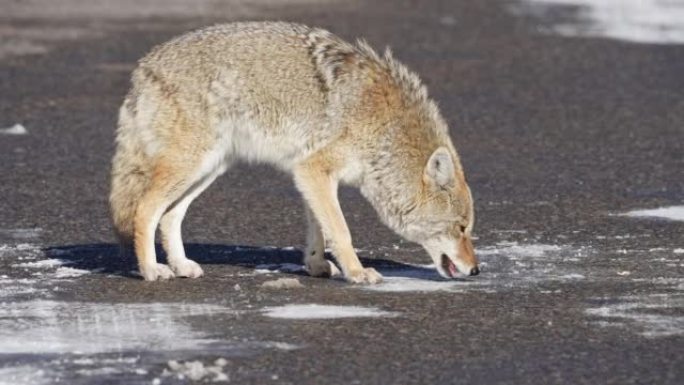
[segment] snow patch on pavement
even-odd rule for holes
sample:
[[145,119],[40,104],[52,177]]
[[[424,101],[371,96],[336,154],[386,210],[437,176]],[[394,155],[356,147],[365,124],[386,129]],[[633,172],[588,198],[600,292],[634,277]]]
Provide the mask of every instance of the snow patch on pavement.
[[46,376],[46,371],[32,366],[24,365],[25,366],[8,367],[0,368],[0,385],[41,385],[53,382]]
[[546,256],[550,253],[562,251],[563,247],[557,245],[539,244],[520,244],[517,242],[500,242],[494,247],[486,247],[477,251],[477,254],[482,256],[497,255],[506,255],[512,259],[517,259],[538,258]]
[[0,135],[26,135],[28,132],[24,126],[20,124],[14,124],[13,126],[5,128],[0,128]]
[[33,295],[46,293],[47,289],[36,287],[36,279],[14,279],[7,277],[2,277],[0,280],[0,300],[10,298],[27,295]]
[[235,314],[234,310],[215,305],[171,303],[131,304],[70,303],[45,300],[4,303],[0,308],[0,351],[4,353],[62,353],[91,354],[105,352],[122,352],[134,350],[151,350],[160,351],[169,350],[198,349],[215,341],[191,329],[183,319],[193,316],[224,314]]
[[513,7],[514,12],[536,16],[544,18],[550,10],[565,8],[574,12],[571,17],[565,17],[551,27],[550,32],[565,36],[587,37],[591,36],[602,37],[638,43],[665,44],[684,44],[684,2],[663,0],[524,0],[522,4]]
[[294,278],[280,278],[278,279],[272,280],[262,283],[261,287],[268,289],[285,289],[300,288],[304,288],[304,286],[298,279]]
[[0,261],[12,258],[15,260],[19,260],[34,259],[43,254],[41,248],[35,245],[27,243],[21,243],[23,244],[10,245],[4,244],[0,246]]
[[381,317],[393,317],[398,315],[398,313],[385,311],[375,307],[346,306],[311,304],[293,304],[284,306],[270,307],[263,308],[263,314],[268,317],[274,318],[300,320],[309,319],[328,319],[351,318],[359,318],[368,317],[372,318]]
[[284,273],[294,273],[305,272],[305,269],[303,265],[296,264],[290,263],[284,263],[280,264],[260,264],[255,267],[255,272],[258,274]]
[[27,268],[46,269],[54,267],[62,266],[69,263],[69,261],[58,259],[44,259],[46,260],[41,260],[33,262],[28,262],[16,264],[12,265],[15,267]]
[[59,267],[52,276],[55,278],[59,279],[72,278],[79,277],[84,275],[91,274],[91,271],[87,270],[68,267]]
[[[654,338],[684,335],[684,295],[660,294],[650,294],[646,295],[621,297],[608,303],[586,309],[586,314],[598,320],[601,326],[623,327],[630,326],[638,328],[641,335]],[[603,302],[609,299],[598,299],[597,301]]]
[[[17,261],[9,266],[15,269],[19,269],[25,272],[32,272],[32,276],[40,278],[32,283],[39,285],[50,285],[52,280],[62,280],[75,278],[90,274],[92,271],[70,267],[68,265],[74,264],[74,261],[58,258],[39,259],[45,255],[42,249],[37,246],[29,244],[21,244],[16,246],[4,245],[0,246],[0,259],[8,262],[13,261]],[[2,281],[0,281],[0,297],[2,297],[3,290]]]
[[684,221],[684,206],[671,206],[669,207],[664,207],[653,209],[636,210],[632,211],[622,214],[622,215],[631,217],[642,218],[658,218],[675,221]]
[[466,277],[454,279],[444,279],[436,271],[433,265],[406,265],[401,267],[383,268],[378,269],[384,278],[382,284],[363,286],[363,290],[386,292],[433,292],[438,291],[453,292],[474,291],[493,292],[515,288],[530,287],[541,282],[554,281],[574,281],[587,278],[579,270],[579,262],[589,254],[587,249],[545,244],[522,244],[515,242],[501,242],[494,246],[477,249],[476,254],[480,260],[482,275],[475,277]]
[[168,361],[167,365],[168,367],[162,374],[163,377],[173,376],[180,380],[188,379],[192,381],[200,381],[225,382],[229,381],[229,377],[223,370],[228,363],[224,358],[220,358],[214,361],[213,365],[209,365],[205,366],[201,361],[192,361],[180,362],[173,360]]

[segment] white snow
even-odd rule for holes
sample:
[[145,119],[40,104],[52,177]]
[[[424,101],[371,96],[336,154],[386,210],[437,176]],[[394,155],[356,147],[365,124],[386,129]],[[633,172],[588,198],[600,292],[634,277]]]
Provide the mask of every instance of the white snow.
[[586,279],[578,271],[581,266],[580,262],[587,253],[586,249],[575,249],[565,246],[545,244],[522,244],[515,242],[502,242],[495,245],[478,249],[475,253],[478,257],[483,274],[479,276],[452,280],[442,278],[436,271],[433,265],[418,265],[379,269],[384,278],[383,283],[360,287],[364,290],[387,292],[433,292],[437,291],[458,292],[470,290],[490,292],[524,286],[528,287],[544,281],[564,281]]
[[[601,326],[633,326],[639,329],[640,334],[647,337],[664,337],[680,335],[684,335],[684,315],[681,315],[684,308],[684,295],[662,294],[651,294],[647,295],[631,296],[622,297],[608,304],[587,309],[585,313],[601,321]],[[671,314],[664,311],[668,310],[678,310]]]
[[677,248],[672,251],[676,254],[684,254],[684,248]]
[[197,349],[213,341],[190,328],[183,320],[191,316],[215,314],[234,314],[233,310],[217,305],[170,303],[132,304],[109,304],[35,300],[24,302],[5,303],[0,309],[0,351],[4,353],[67,353],[90,354],[105,352],[121,352],[133,350],[152,350],[159,351],[170,350]]
[[46,371],[38,368],[26,365],[21,366],[0,368],[0,385],[39,385],[51,383],[50,379],[46,375]]
[[278,279],[272,280],[262,283],[261,287],[269,289],[285,289],[300,288],[304,288],[304,286],[298,279],[294,278],[280,278]]
[[228,364],[225,359],[219,358],[211,365],[206,366],[200,361],[192,361],[180,362],[173,360],[168,361],[167,365],[168,367],[162,374],[163,377],[173,376],[180,380],[187,378],[193,381],[198,381],[225,382],[229,381],[229,377],[222,369]]
[[37,272],[33,275],[44,277],[48,279],[57,279],[74,278],[85,275],[90,274],[91,271],[69,267],[65,267],[64,265],[68,265],[72,263],[71,261],[60,259],[45,259],[31,262],[27,262],[11,265],[14,267],[45,270],[57,267],[57,269],[48,273]]
[[474,282],[465,282],[454,280],[440,280],[435,272],[435,278],[431,280],[429,279],[423,279],[403,277],[389,277],[385,276],[382,283],[365,287],[366,290],[384,292],[432,292],[443,291],[450,292],[463,291],[467,289],[474,289],[478,288],[482,289],[484,283]]
[[289,273],[302,272],[306,270],[303,265],[296,264],[290,263],[283,263],[281,264],[260,264],[255,267],[255,272],[259,274],[282,273]]
[[557,252],[563,249],[562,247],[557,245],[539,244],[518,244],[518,242],[500,242],[494,247],[490,247],[478,250],[477,250],[476,254],[480,256],[495,255],[505,255],[512,259],[527,258],[536,258],[543,257],[551,252]]
[[631,211],[621,215],[632,217],[642,217],[659,218],[676,221],[684,221],[684,206],[671,206],[669,207],[664,207],[653,209],[648,209]]
[[1,128],[0,130],[0,134],[5,135],[26,135],[28,132],[24,126],[20,124],[14,124],[13,126],[5,128]]
[[38,246],[31,244],[25,243],[21,243],[23,244],[9,245],[5,244],[0,246],[0,259],[4,259],[13,258],[17,260],[34,259],[42,254],[42,250]]
[[308,319],[328,319],[349,318],[372,317],[394,317],[399,313],[385,311],[374,307],[348,306],[309,304],[292,304],[275,307],[267,307],[263,309],[264,315],[272,318],[291,319],[299,320]]
[[69,278],[73,278],[83,276],[91,273],[91,271],[86,270],[67,267],[59,267],[52,276],[58,279]]
[[543,16],[544,9],[551,7],[567,7],[578,11],[569,19],[565,18],[560,22],[552,27],[552,32],[566,36],[594,36],[639,43],[670,44],[684,44],[684,2],[676,0],[524,0],[523,4],[513,7],[516,11]]
[[30,268],[45,269],[60,266],[70,263],[68,261],[60,259],[44,259],[46,260],[41,260],[33,262],[20,263],[12,266],[17,267]]
[[585,279],[585,276],[581,274],[578,274],[574,273],[572,274],[566,274],[559,277],[559,278],[563,279],[574,280],[581,279]]
[[35,280],[21,279],[0,279],[0,299],[19,296],[30,294],[34,295],[38,293],[44,293],[48,290],[41,288],[35,287]]

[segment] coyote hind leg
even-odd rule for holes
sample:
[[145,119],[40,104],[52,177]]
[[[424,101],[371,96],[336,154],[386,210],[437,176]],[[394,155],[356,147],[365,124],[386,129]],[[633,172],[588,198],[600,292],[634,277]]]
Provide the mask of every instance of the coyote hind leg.
[[190,204],[221,174],[225,171],[225,168],[221,168],[210,173],[202,178],[191,187],[185,193],[163,216],[160,223],[160,228],[162,239],[162,244],[167,254],[167,260],[172,270],[177,277],[197,278],[203,275],[203,271],[199,264],[192,260],[187,258],[183,244],[181,227],[183,219]]
[[[157,262],[154,243],[156,230],[162,217],[172,204],[185,195],[186,191],[193,186],[196,181],[196,163],[190,159],[166,158],[160,155],[153,169],[153,174],[147,189],[138,204],[134,220],[134,245],[140,271],[143,278],[148,281],[173,278],[175,274],[168,266]],[[181,163],[184,167],[178,167]]]

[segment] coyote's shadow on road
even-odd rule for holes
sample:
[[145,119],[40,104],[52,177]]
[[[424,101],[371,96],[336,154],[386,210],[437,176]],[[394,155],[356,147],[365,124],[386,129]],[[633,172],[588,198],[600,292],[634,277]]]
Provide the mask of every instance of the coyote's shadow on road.
[[[302,268],[295,268],[302,265],[302,251],[292,248],[284,248],[191,243],[184,246],[188,257],[203,265],[209,265],[216,264],[237,266],[249,269],[265,268],[270,270],[277,269],[288,274],[301,275],[308,275]],[[118,244],[100,243],[98,244],[88,244],[50,247],[43,249],[48,257],[62,260],[69,267],[91,271],[96,273],[129,277],[138,277],[136,260],[132,252],[122,256]],[[441,280],[434,270],[404,263],[383,259],[361,258],[363,265],[381,270],[385,276],[407,277],[431,280]],[[157,244],[157,253],[159,262],[166,263],[165,255],[162,249]],[[330,255],[325,256],[332,260]],[[285,269],[279,268],[286,265]]]

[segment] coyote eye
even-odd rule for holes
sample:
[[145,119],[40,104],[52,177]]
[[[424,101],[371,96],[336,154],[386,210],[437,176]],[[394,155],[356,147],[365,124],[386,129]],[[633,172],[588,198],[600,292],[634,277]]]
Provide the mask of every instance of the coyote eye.
[[466,229],[466,226],[460,226],[460,229],[461,233],[465,233]]

